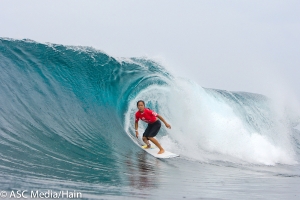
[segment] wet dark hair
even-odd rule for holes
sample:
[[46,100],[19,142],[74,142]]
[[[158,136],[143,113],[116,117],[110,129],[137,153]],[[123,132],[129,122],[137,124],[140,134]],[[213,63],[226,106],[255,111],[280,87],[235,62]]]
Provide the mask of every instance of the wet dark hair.
[[141,101],[144,105],[145,107],[145,102],[143,100],[139,100],[137,103],[137,108],[138,106],[138,105]]

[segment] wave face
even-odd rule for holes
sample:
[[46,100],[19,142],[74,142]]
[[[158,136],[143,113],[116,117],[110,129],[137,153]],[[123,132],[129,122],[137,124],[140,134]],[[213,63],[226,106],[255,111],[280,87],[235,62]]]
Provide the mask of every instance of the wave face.
[[[50,182],[63,180],[114,185],[123,184],[124,159],[141,150],[135,144],[140,143],[133,138],[133,117],[136,110],[136,100],[144,99],[147,107],[153,109],[163,116],[172,126],[171,131],[163,128],[158,136],[163,146],[173,152],[180,154],[182,159],[194,160],[211,163],[215,161],[264,165],[286,164],[291,165],[298,163],[299,140],[292,127],[293,123],[286,112],[282,116],[274,107],[272,101],[261,95],[242,92],[232,92],[203,88],[190,80],[174,77],[158,63],[145,58],[114,58],[100,51],[87,47],[74,47],[50,44],[43,44],[28,40],[0,39],[0,65],[1,69],[0,102],[0,168],[3,174],[1,184],[8,188],[13,187],[10,180],[17,176],[27,177],[31,180],[45,179]],[[141,131],[145,126],[141,124]]]

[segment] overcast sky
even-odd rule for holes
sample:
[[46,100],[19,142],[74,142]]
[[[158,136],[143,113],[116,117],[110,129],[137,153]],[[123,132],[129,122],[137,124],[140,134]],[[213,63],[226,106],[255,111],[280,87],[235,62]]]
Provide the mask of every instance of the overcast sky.
[[27,38],[42,42],[48,42],[61,44],[90,46],[103,51],[113,56],[122,57],[148,56],[164,63],[165,67],[175,74],[194,80],[202,86],[233,91],[244,91],[264,94],[275,97],[283,96],[287,98],[295,97],[300,101],[300,1],[272,0],[267,1],[259,0],[237,1],[193,0],[109,0],[105,1],[87,0],[18,0],[1,0],[0,9],[0,37],[6,37],[20,39]]

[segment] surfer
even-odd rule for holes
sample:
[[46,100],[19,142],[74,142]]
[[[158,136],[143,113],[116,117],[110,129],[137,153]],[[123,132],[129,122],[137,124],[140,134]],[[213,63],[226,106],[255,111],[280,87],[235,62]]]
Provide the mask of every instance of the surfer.
[[154,138],[157,134],[160,129],[161,125],[160,119],[163,122],[167,128],[171,129],[171,126],[164,120],[162,116],[161,116],[155,112],[147,108],[145,108],[145,103],[142,99],[137,102],[137,106],[138,110],[135,115],[135,127],[136,137],[138,138],[139,133],[138,132],[138,123],[139,119],[140,119],[145,122],[149,124],[148,125],[143,135],[143,140],[147,146],[147,149],[151,147],[149,140],[155,144],[160,150],[157,154],[161,154],[165,152],[164,150],[156,139]]

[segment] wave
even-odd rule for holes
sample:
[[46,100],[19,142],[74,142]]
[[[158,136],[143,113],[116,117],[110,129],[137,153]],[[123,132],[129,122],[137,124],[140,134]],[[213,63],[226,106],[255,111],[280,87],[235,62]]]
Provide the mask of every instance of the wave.
[[[124,158],[139,150],[135,144],[141,142],[134,139],[133,120],[137,100],[144,99],[147,106],[161,114],[172,126],[172,130],[162,129],[158,138],[166,149],[179,154],[184,158],[204,162],[221,161],[265,165],[286,164],[292,165],[298,163],[299,149],[298,134],[293,128],[297,120],[291,119],[288,113],[278,114],[272,101],[263,95],[203,88],[191,80],[175,77],[160,64],[147,58],[114,58],[91,47],[79,47],[37,43],[31,40],[17,40],[0,38],[0,65],[2,73],[0,75],[1,86],[0,131],[1,138],[0,142],[1,170],[6,174],[21,174],[31,176],[74,180],[88,180],[93,182],[110,183],[123,181],[119,171]],[[142,130],[146,125],[140,125]]]

